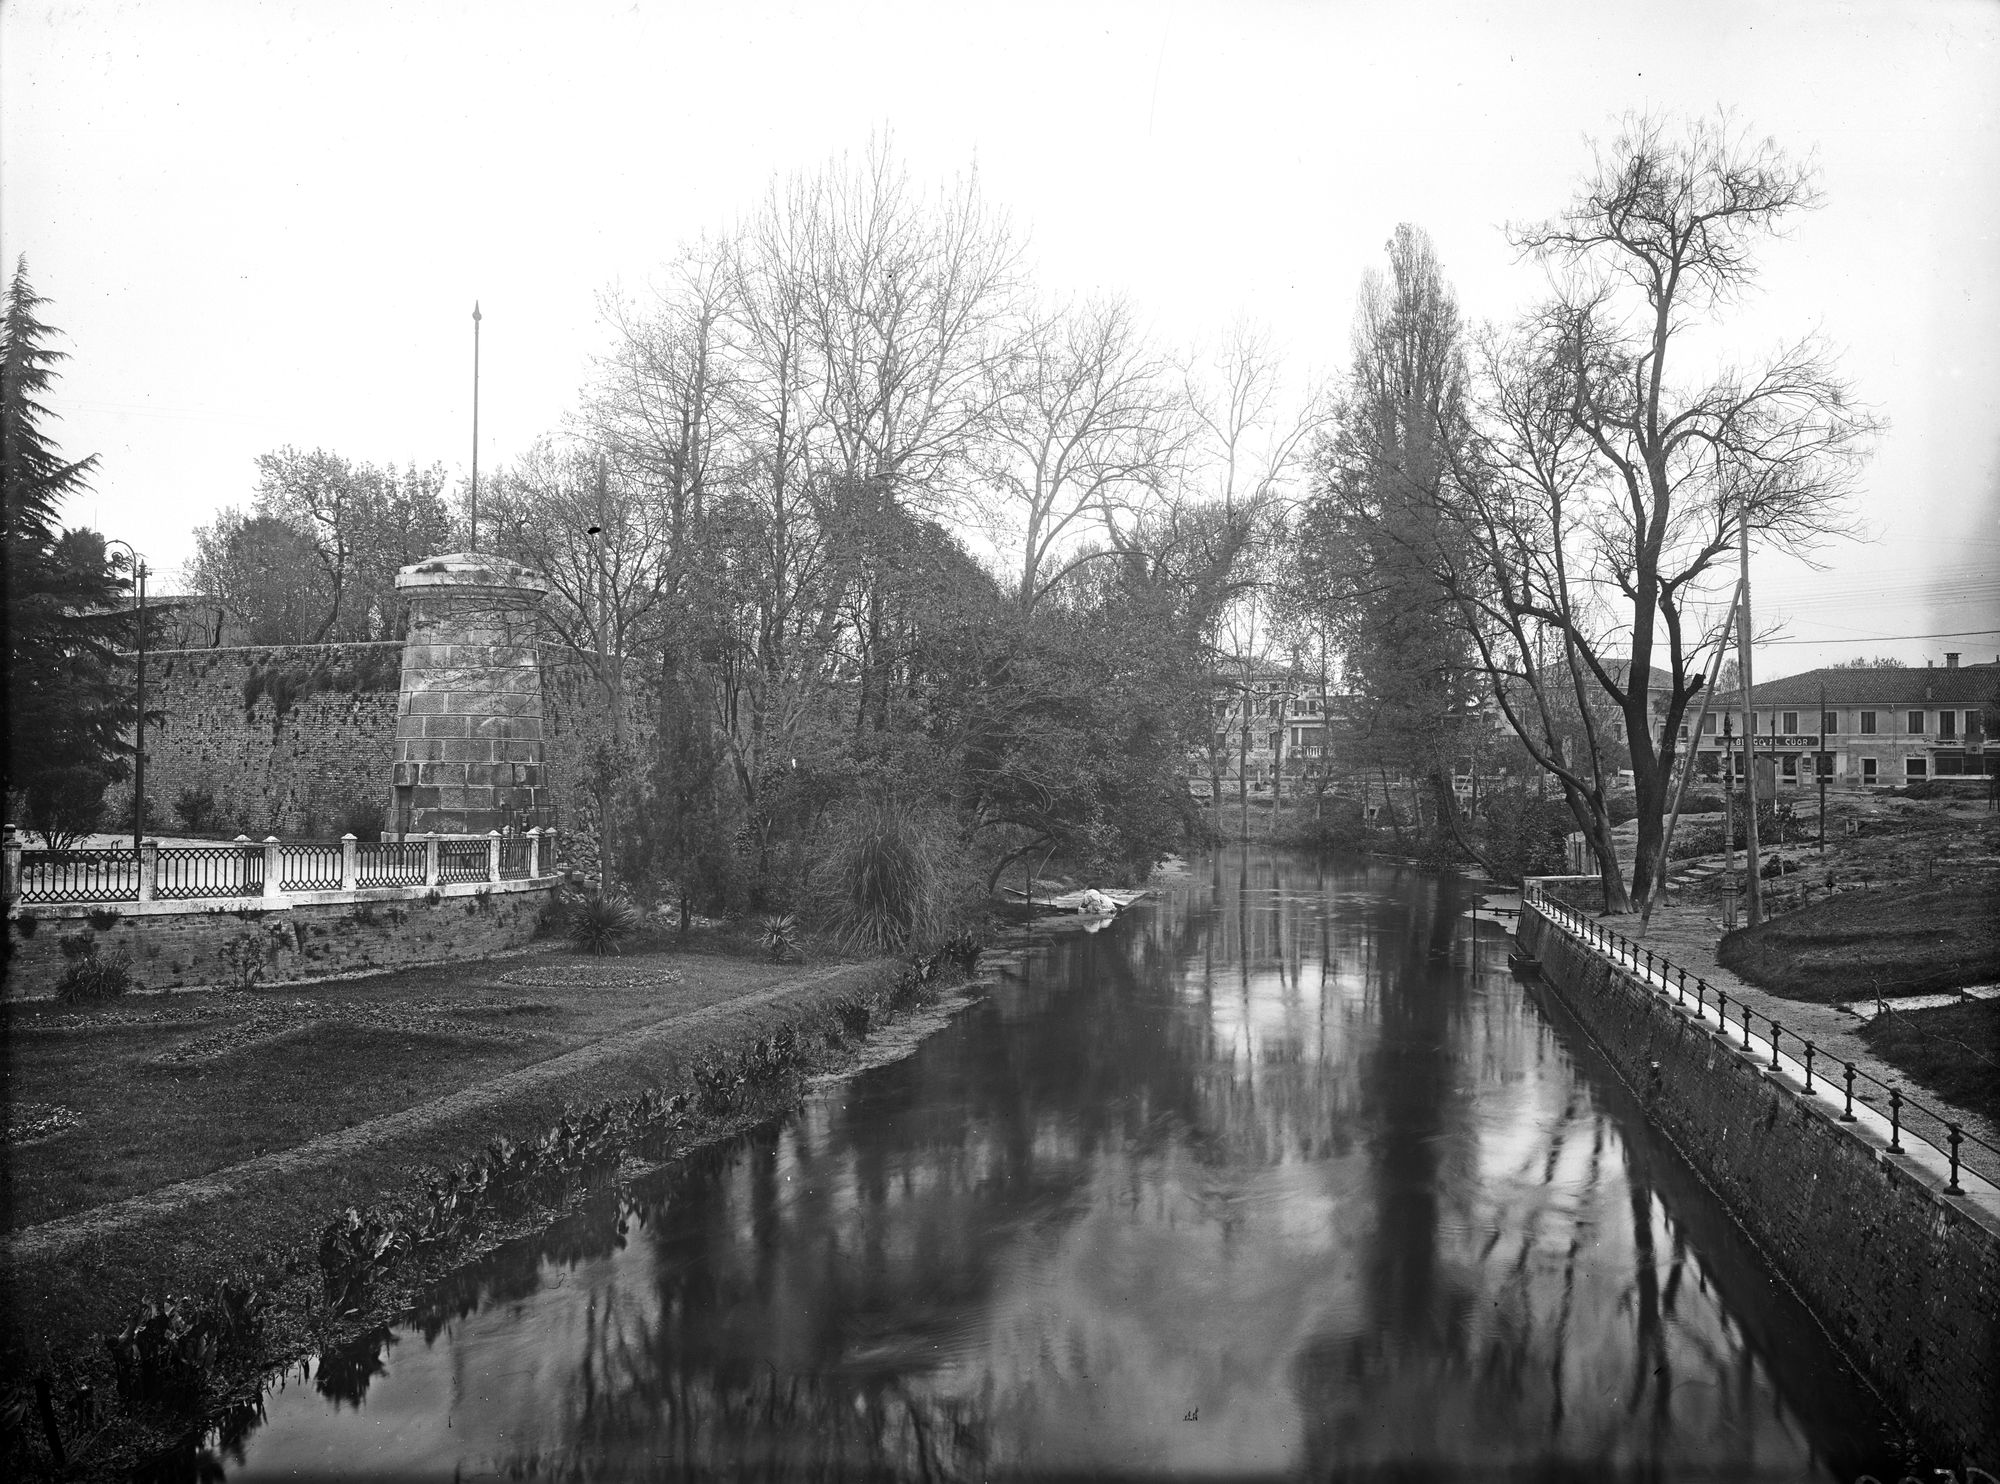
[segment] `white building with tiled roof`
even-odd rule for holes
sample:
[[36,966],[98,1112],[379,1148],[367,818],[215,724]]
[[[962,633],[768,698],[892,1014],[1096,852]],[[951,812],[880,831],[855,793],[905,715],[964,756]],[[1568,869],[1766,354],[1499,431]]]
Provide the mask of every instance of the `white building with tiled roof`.
[[[1816,754],[1832,782],[1861,786],[1892,786],[1938,778],[1975,777],[2000,771],[2000,739],[1987,737],[1987,710],[2000,694],[2000,662],[1960,666],[1957,654],[1947,654],[1945,665],[1916,668],[1823,668],[1753,686],[1751,704],[1758,759],[1771,759],[1767,772],[1780,787],[1811,785]],[[1734,718],[1732,729],[1741,730],[1739,701],[1731,695],[1719,696],[1704,723],[1696,754],[1703,774],[1718,772],[1725,748],[1723,712]],[[1732,753],[1741,753],[1740,737],[1728,744]]]

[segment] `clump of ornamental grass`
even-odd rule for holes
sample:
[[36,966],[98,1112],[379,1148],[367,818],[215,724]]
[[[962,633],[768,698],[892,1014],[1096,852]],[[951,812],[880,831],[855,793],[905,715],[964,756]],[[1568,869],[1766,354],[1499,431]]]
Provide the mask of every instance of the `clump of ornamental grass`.
[[82,1002],[101,1001],[121,995],[130,987],[130,959],[122,952],[106,954],[100,952],[93,937],[84,933],[61,938],[59,945],[65,959],[64,969],[56,984],[56,997],[63,1001]]
[[638,915],[632,906],[621,898],[599,892],[587,895],[570,908],[566,916],[565,931],[571,946],[580,951],[601,956],[620,952],[619,943],[635,930],[638,924]]
[[934,941],[943,936],[949,918],[951,886],[947,864],[952,843],[940,824],[915,810],[884,804],[851,817],[840,827],[830,855],[826,913],[832,933],[845,950],[887,953]]

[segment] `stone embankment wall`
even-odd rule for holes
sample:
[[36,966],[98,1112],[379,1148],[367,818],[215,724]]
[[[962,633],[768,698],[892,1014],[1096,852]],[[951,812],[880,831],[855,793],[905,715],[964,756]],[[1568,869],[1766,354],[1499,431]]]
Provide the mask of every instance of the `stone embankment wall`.
[[1763,1066],[1554,926],[1530,905],[1524,909],[1519,939],[1541,961],[1543,976],[1600,1047],[1658,1126],[1726,1205],[1852,1360],[1910,1421],[1936,1463],[2000,1471],[2000,1223],[1967,1201],[1950,1196],[1911,1162],[1836,1119],[1840,1107],[1826,1097],[1804,1097],[1764,1073]]
[[182,902],[121,903],[101,906],[33,904],[8,915],[6,998],[52,994],[66,966],[64,939],[104,956],[120,955],[129,966],[132,988],[154,990],[215,985],[244,988],[486,957],[527,944],[556,884],[547,879],[300,894],[267,903],[255,898],[209,904]]

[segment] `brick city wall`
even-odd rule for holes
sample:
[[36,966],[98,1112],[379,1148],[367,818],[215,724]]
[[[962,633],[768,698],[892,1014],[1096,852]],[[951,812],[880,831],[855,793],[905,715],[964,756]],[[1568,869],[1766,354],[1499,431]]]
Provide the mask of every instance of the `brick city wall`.
[[230,906],[154,903],[99,908],[28,906],[8,915],[6,998],[52,994],[66,964],[63,940],[85,938],[100,956],[121,955],[129,965],[132,988],[154,990],[214,985],[251,987],[490,956],[528,943],[555,883],[505,882],[493,885],[455,884],[428,892],[421,888],[382,888],[356,893],[362,899],[260,906],[252,899]]
[[1542,961],[1542,974],[1607,1056],[1654,1121],[1740,1222],[1863,1372],[1906,1416],[1937,1463],[2000,1471],[2000,1227],[1942,1193],[1915,1166],[1840,1125],[1832,1101],[1801,1096],[1764,1075],[1758,1064],[1528,909],[1523,912],[1520,941]]
[[[392,642],[156,652],[148,658],[147,795],[150,832],[168,835],[189,827],[174,808],[183,793],[209,793],[217,811],[209,828],[253,837],[332,838],[350,832],[367,839],[380,829],[391,796],[402,644]],[[582,713],[595,688],[581,670],[544,650],[546,769],[561,822],[584,821]],[[107,818],[129,820],[130,784],[109,793]]]

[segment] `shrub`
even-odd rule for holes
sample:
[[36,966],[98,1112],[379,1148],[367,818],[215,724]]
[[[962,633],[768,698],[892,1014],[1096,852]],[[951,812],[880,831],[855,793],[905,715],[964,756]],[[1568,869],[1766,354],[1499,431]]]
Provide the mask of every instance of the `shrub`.
[[1724,802],[1720,795],[1711,793],[1692,792],[1684,797],[1682,804],[1682,816],[1713,814],[1718,814],[1724,811]]
[[568,913],[566,935],[576,950],[602,956],[619,952],[618,943],[635,930],[639,919],[632,906],[622,899],[599,892],[583,897]]
[[1638,810],[1635,796],[1628,792],[1612,792],[1606,797],[1606,811],[1609,822],[1613,828],[1637,818]]
[[774,963],[792,961],[803,962],[805,954],[796,934],[797,920],[795,914],[767,915],[763,921],[764,948]]
[[56,986],[57,999],[69,1001],[97,1001],[112,998],[124,993],[130,986],[130,960],[124,953],[100,955],[93,934],[67,934],[58,941],[66,964]]
[[206,833],[216,824],[218,816],[217,802],[212,791],[206,788],[196,789],[182,789],[175,797],[172,806],[183,827],[193,833]]

